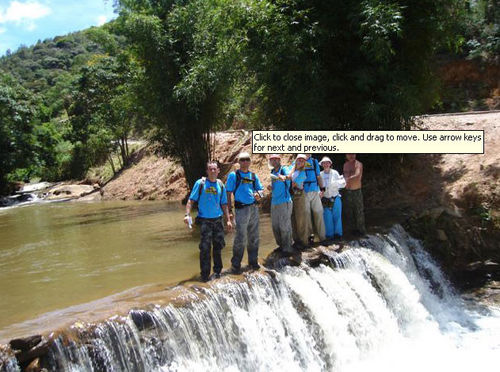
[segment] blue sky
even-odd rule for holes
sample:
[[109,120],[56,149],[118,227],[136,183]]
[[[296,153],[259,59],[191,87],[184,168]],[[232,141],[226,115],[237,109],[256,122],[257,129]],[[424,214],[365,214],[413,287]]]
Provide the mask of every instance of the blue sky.
[[14,51],[22,44],[29,46],[40,40],[66,34],[75,31],[102,24],[116,17],[113,11],[112,0],[0,0],[0,55],[4,55],[8,48]]

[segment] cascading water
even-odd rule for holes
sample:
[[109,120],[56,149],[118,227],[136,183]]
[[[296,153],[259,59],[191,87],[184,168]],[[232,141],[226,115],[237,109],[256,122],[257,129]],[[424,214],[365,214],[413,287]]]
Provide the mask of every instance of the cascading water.
[[[356,248],[329,254],[332,266],[306,267],[288,267],[279,272],[249,274],[245,281],[222,280],[214,283],[210,289],[200,289],[199,298],[184,305],[132,311],[128,317],[112,319],[93,327],[75,327],[73,335],[63,334],[55,340],[48,355],[47,364],[54,370],[77,371],[85,370],[108,371],[288,371],[423,371],[483,369],[497,367],[500,357],[500,310],[493,308],[482,308],[482,312],[467,309],[466,304],[453,291],[437,266],[416,240],[408,236],[400,226],[395,226],[388,234],[375,236],[359,241]],[[14,370],[12,364],[4,369]]]

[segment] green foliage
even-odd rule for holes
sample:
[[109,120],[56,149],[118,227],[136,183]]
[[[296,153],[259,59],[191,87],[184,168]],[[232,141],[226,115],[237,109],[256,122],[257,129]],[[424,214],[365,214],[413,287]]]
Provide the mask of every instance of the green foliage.
[[33,132],[33,125],[32,121],[35,115],[28,91],[17,84],[15,80],[11,76],[0,73],[0,193],[5,191],[8,181],[12,180],[9,174],[17,171],[18,176],[23,178],[29,174],[30,170],[30,163],[34,158],[35,136]]
[[438,100],[434,56],[445,49],[491,60],[498,59],[498,8],[495,0],[363,0],[359,2],[331,0],[114,0],[120,15],[117,20],[103,26],[39,42],[33,47],[22,47],[0,59],[1,82],[0,93],[2,116],[2,149],[1,180],[37,175],[50,180],[84,177],[89,168],[107,161],[115,172],[114,153],[119,152],[121,165],[126,165],[129,157],[127,139],[131,133],[146,132],[163,145],[163,151],[180,159],[190,186],[204,171],[205,163],[212,153],[210,136],[213,131],[224,128],[235,122],[249,127],[293,129],[408,129],[413,115],[425,113]]
[[235,70],[235,61],[241,60],[241,55],[236,37],[240,32],[232,17],[231,7],[235,8],[240,2],[220,1],[195,0],[182,2],[172,1],[121,1],[122,29],[128,37],[136,57],[144,69],[142,80],[143,87],[142,102],[156,123],[154,130],[154,138],[163,144],[163,148],[166,153],[178,157],[183,165],[188,183],[191,187],[205,169],[205,164],[211,151],[209,137],[211,132],[221,125],[220,119],[224,110],[225,99],[232,84]]
[[436,85],[432,72],[434,51],[454,38],[450,34],[449,16],[453,9],[453,1],[392,1],[370,0],[359,2],[312,0],[278,0],[268,2],[268,6],[257,11],[248,29],[247,70],[255,73],[259,95],[258,105],[266,124],[281,128],[314,129],[402,129],[407,128],[413,115],[425,112],[436,98]]
[[475,58],[492,63],[499,63],[498,58],[500,55],[500,7],[497,0],[479,0],[475,1],[467,2],[467,7],[461,19],[461,32],[463,44],[463,52],[471,58]]
[[126,55],[111,56],[103,55],[95,55],[81,71],[72,99],[73,103],[69,109],[70,120],[72,125],[71,139],[76,145],[75,163],[72,167],[72,176],[82,178],[91,166],[101,164],[108,159],[111,153],[119,146],[124,166],[128,162],[129,153],[126,142],[136,121],[140,117],[141,111],[136,102],[136,95],[132,93],[134,66]]

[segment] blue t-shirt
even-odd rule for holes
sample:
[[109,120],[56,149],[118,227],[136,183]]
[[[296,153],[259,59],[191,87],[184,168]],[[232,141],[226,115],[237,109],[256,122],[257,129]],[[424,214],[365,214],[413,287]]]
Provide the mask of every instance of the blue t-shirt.
[[[271,205],[278,205],[284,203],[291,202],[290,188],[291,180],[282,181],[278,179],[271,178],[272,186],[272,192]],[[270,173],[276,176],[282,175],[286,175],[285,176],[289,174],[289,170],[285,167],[280,167],[277,172],[273,168]]]
[[200,195],[200,188],[202,184],[202,179],[197,180],[193,188],[189,197],[190,200],[197,201],[199,196],[200,197],[198,205],[198,216],[204,218],[217,218],[223,216],[223,211],[221,205],[227,204],[227,194],[222,188],[217,181],[213,182],[206,178]]
[[255,173],[255,189],[254,191],[252,177],[252,172],[240,172],[241,178],[241,182],[238,188],[235,193],[236,183],[236,172],[231,172],[228,177],[226,184],[226,188],[228,192],[235,192],[234,199],[239,202],[245,204],[253,204],[255,201],[254,192],[263,190],[263,187],[257,175]]
[[305,162],[306,180],[304,186],[304,191],[307,192],[320,191],[318,183],[316,177],[320,175],[320,171],[319,162],[315,159],[311,157]]

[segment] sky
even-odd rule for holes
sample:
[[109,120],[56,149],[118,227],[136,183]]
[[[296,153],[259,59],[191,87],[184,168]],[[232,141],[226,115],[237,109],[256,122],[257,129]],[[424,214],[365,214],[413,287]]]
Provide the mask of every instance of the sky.
[[112,0],[0,0],[0,55],[4,55],[9,48],[13,52],[21,45],[31,46],[38,41],[80,30],[93,26],[98,26],[116,17],[113,11]]

